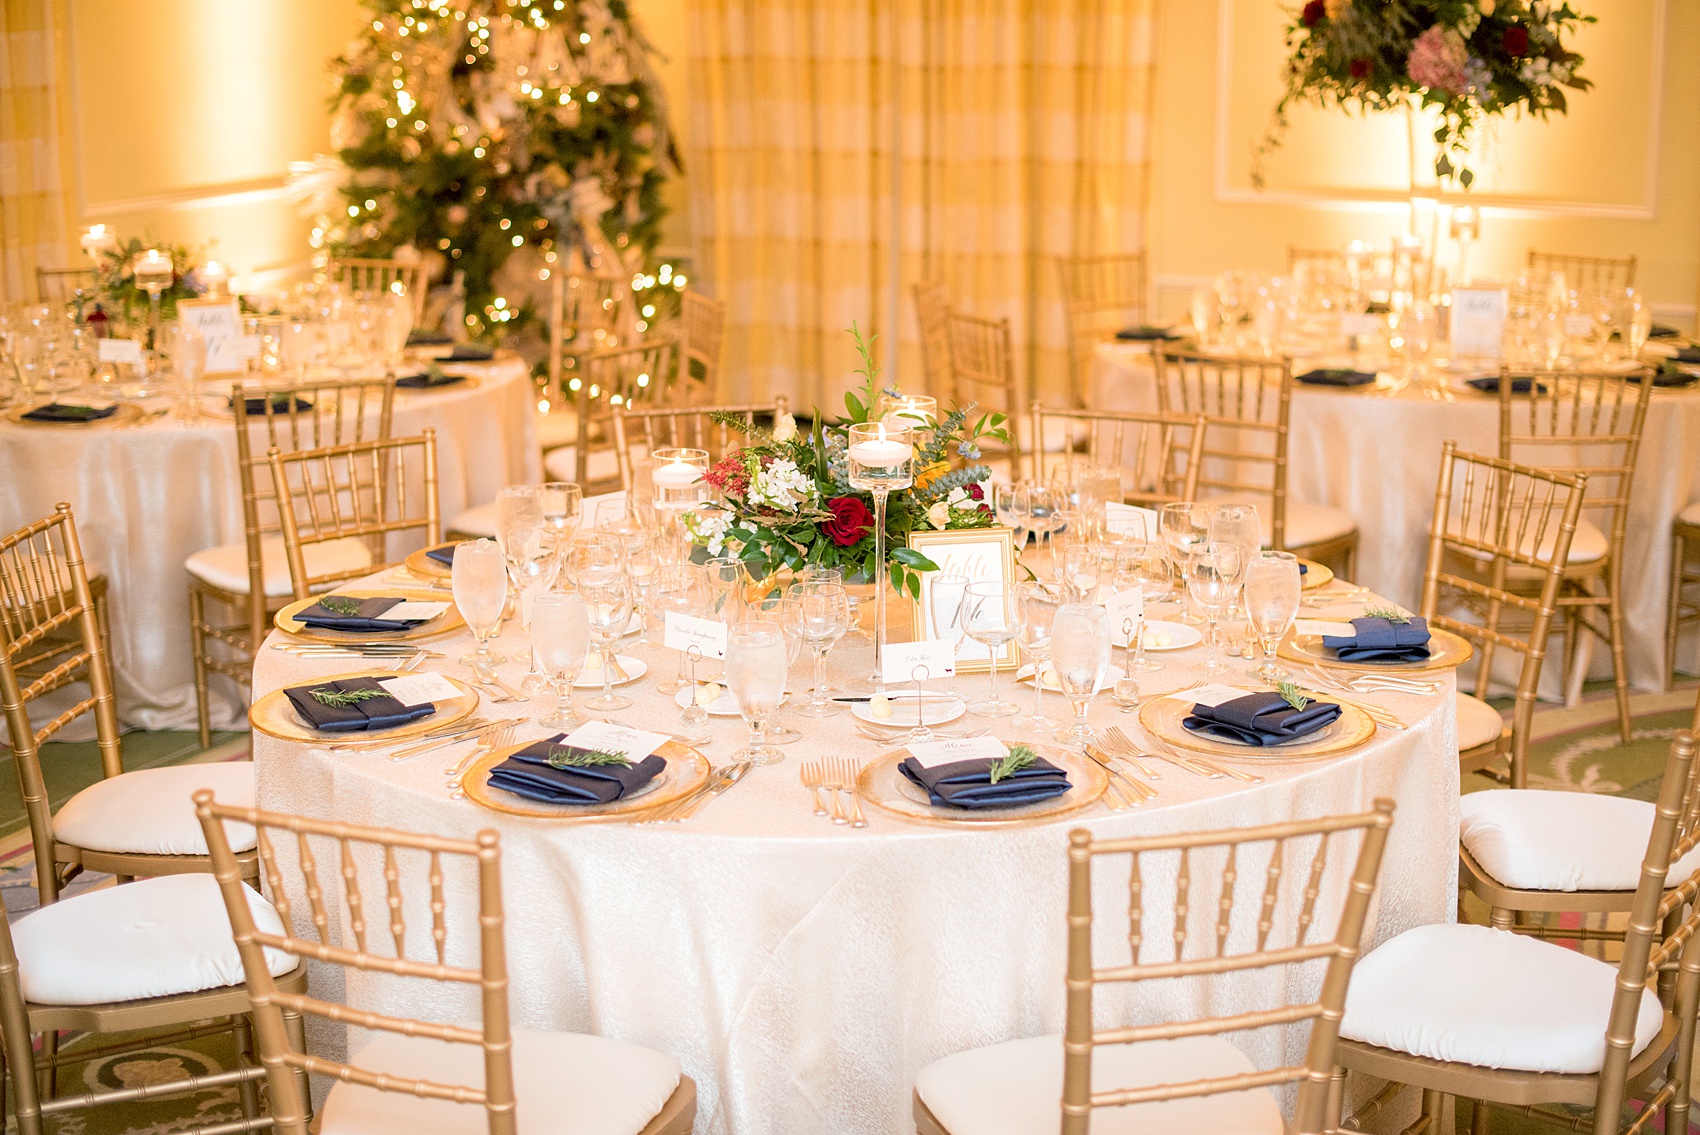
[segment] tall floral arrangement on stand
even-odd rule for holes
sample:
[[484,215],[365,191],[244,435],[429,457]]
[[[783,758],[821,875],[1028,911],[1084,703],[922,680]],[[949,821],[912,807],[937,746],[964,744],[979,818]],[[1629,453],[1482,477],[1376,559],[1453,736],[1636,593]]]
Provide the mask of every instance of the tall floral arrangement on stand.
[[651,49],[621,0],[364,0],[368,18],[358,40],[337,60],[332,139],[337,157],[300,165],[298,187],[315,210],[314,246],[349,256],[419,255],[435,281],[463,280],[465,332],[496,339],[520,332],[538,315],[551,275],[569,268],[611,278],[642,279],[657,276],[659,263],[650,263],[664,213],[662,183],[677,167],[664,95],[649,63]]
[[1413,104],[1438,109],[1436,176],[1469,188],[1475,176],[1463,163],[1473,133],[1484,118],[1518,111],[1539,118],[1568,111],[1565,88],[1582,91],[1592,85],[1578,73],[1583,58],[1565,47],[1562,39],[1595,18],[1583,15],[1564,2],[1512,0],[1310,0],[1295,11],[1285,36],[1288,50],[1284,93],[1274,111],[1275,123],[1259,149],[1254,178],[1262,184],[1262,160],[1279,142],[1294,103],[1354,108],[1366,111],[1408,108]]
[[[875,577],[876,544],[871,496],[849,485],[847,449],[849,425],[876,420],[881,394],[898,397],[896,388],[880,389],[871,336],[864,338],[853,324],[851,331],[862,360],[861,385],[845,394],[845,418],[829,424],[817,411],[812,428],[804,433],[789,413],[781,413],[771,429],[750,426],[740,415],[717,415],[718,422],[745,435],[749,444],[719,460],[705,476],[719,497],[719,507],[685,517],[692,541],[710,556],[735,556],[745,563],[753,578],[766,578],[785,568],[799,570],[810,565],[837,568],[849,576]],[[894,587],[919,599],[922,572],[938,569],[924,554],[905,546],[910,532],[993,527],[996,521],[989,498],[990,468],[978,463],[982,439],[1009,442],[1003,414],[980,414],[973,403],[952,408],[939,419],[926,443],[917,446],[915,485],[888,497],[886,528],[887,565]]]

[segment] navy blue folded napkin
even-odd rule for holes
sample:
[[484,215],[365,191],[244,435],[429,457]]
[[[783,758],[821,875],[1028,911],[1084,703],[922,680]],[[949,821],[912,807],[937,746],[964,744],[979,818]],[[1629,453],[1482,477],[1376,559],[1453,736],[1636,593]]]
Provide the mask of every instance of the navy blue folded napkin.
[[1304,577],[1308,572],[1308,564],[1302,561],[1300,561],[1298,565],[1299,574]]
[[1191,715],[1183,719],[1183,727],[1193,732],[1216,738],[1260,747],[1276,745],[1309,735],[1326,727],[1340,717],[1341,709],[1338,704],[1315,701],[1310,702],[1302,709],[1295,709],[1277,692],[1253,693],[1215,706],[1196,704]]
[[1340,368],[1322,368],[1309,371],[1295,377],[1296,381],[1307,384],[1349,387],[1370,384],[1376,382],[1376,373]]
[[1362,617],[1351,620],[1356,632],[1356,636],[1322,636],[1323,645],[1335,651],[1337,657],[1343,661],[1401,663],[1425,661],[1432,655],[1428,646],[1430,635],[1424,617],[1413,617],[1402,623],[1379,617]]
[[1678,338],[1681,333],[1677,328],[1655,322],[1651,325],[1648,335],[1649,339]]
[[[1497,394],[1500,388],[1500,375],[1486,375],[1468,380],[1465,384],[1478,391]],[[1533,377],[1526,376],[1514,376],[1512,380],[1512,392],[1518,394],[1530,393],[1533,383]],[[1542,383],[1540,389],[1544,393],[1548,387]]]
[[564,734],[556,735],[517,751],[490,772],[487,779],[489,785],[531,800],[557,804],[597,804],[608,803],[637,792],[666,769],[665,758],[653,754],[636,763],[575,765],[570,763],[574,758],[587,755],[585,750],[563,744]]
[[[274,414],[288,414],[291,409],[291,397],[285,393],[268,397],[264,396],[249,397],[245,398],[245,412],[249,415],[264,415],[269,401]],[[313,403],[297,396],[293,400],[294,411],[304,411],[312,409]],[[226,401],[228,405],[234,406],[234,397]]]
[[897,766],[902,775],[928,792],[930,804],[969,809],[1012,807],[1044,801],[1064,794],[1072,788],[1066,772],[1040,756],[1025,768],[1003,777],[995,784],[990,783],[990,771],[996,761],[980,758],[924,767],[912,757],[907,757]]
[[454,341],[450,335],[443,333],[416,329],[410,332],[407,339],[407,346],[430,346],[449,345]]
[[[405,630],[421,625],[425,619],[387,620],[381,618],[384,612],[407,600],[397,597],[372,597],[359,599],[327,596],[326,598],[303,609],[294,617],[304,625],[320,629],[365,632],[393,632]],[[345,604],[350,605],[348,610],[338,610]]]
[[458,542],[441,545],[430,549],[426,551],[427,557],[452,568],[456,550],[459,546]]
[[[1694,373],[1679,368],[1669,359],[1653,374],[1653,385],[1657,387],[1682,387],[1690,385],[1697,381],[1697,377]],[[1624,374],[1626,380],[1640,378],[1635,374]]]
[[1120,330],[1116,333],[1117,340],[1136,341],[1174,340],[1182,338],[1181,334],[1163,326],[1144,324]]
[[21,416],[27,420],[42,422],[89,422],[103,419],[114,415],[117,410],[116,404],[98,408],[84,405],[64,404],[54,402],[34,409]]
[[465,382],[465,376],[447,374],[435,367],[430,367],[426,371],[401,377],[396,380],[396,387],[411,389],[429,389]]
[[1684,363],[1700,363],[1700,346],[1680,347],[1674,357],[1674,361]]
[[493,359],[494,352],[492,348],[481,344],[457,343],[448,357],[448,361],[487,361]]
[[375,677],[357,677],[288,688],[284,691],[299,715],[315,730],[330,733],[351,732],[386,729],[402,725],[434,714],[437,708],[431,703],[408,707],[383,690]]

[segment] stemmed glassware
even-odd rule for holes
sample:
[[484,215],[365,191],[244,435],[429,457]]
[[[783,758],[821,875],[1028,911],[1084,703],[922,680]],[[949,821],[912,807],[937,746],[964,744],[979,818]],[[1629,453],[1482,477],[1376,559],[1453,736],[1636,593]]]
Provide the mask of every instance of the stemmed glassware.
[[1073,709],[1075,722],[1057,733],[1058,741],[1082,747],[1096,743],[1097,737],[1087,722],[1087,705],[1101,682],[1109,665],[1111,652],[1111,637],[1105,610],[1099,606],[1068,604],[1057,609],[1052,631],[1051,648],[1052,663],[1062,689]]
[[787,648],[781,627],[771,623],[743,622],[729,628],[725,666],[726,683],[750,732],[749,744],[732,759],[759,765],[773,764],[783,759],[783,752],[767,741],[766,731],[782,697],[788,669]]
[[[765,623],[777,627],[781,632],[785,644],[788,670],[797,661],[804,643],[799,602],[793,598],[767,597],[750,607],[747,621]],[[800,739],[802,734],[786,725],[776,709],[767,731],[768,740],[781,744],[788,744]]]
[[1619,313],[1622,340],[1629,360],[1635,360],[1649,338],[1652,324],[1652,312],[1650,303],[1644,293],[1634,288],[1627,288],[1623,295]]
[[[1255,505],[1243,503],[1218,504],[1212,509],[1209,530],[1209,541],[1234,544],[1240,549],[1242,566],[1250,561],[1261,548],[1261,531],[1259,515]],[[1227,616],[1230,622],[1240,615],[1237,600],[1231,606]]]
[[207,346],[204,335],[195,325],[178,319],[167,337],[167,347],[178,382],[178,416],[184,423],[197,428],[201,423],[200,399],[200,380],[206,368]]
[[413,325],[414,308],[412,300],[401,290],[387,292],[378,302],[377,316],[379,344],[387,375],[395,375],[399,369]]
[[1050,549],[1053,573],[1055,574],[1055,557],[1054,534],[1065,526],[1064,510],[1065,495],[1061,487],[1045,482],[1030,482],[1025,487],[1027,524],[1035,534],[1036,539]]
[[557,703],[551,714],[539,718],[537,724],[565,732],[582,723],[572,706],[572,688],[585,663],[590,641],[590,627],[587,609],[578,595],[568,592],[550,591],[537,596],[532,606],[531,637],[533,654],[557,692]]
[[848,430],[848,479],[851,487],[871,493],[874,501],[875,565],[875,621],[874,670],[868,682],[875,691],[884,691],[883,654],[886,638],[887,573],[886,556],[886,508],[890,491],[910,488],[914,480],[914,450],[911,430],[905,425],[879,422],[853,423]]
[[993,492],[994,511],[999,524],[1012,529],[1017,557],[1025,547],[1030,518],[1030,502],[1021,484],[994,485]]
[[461,662],[477,671],[479,667],[493,667],[506,661],[506,657],[489,650],[488,639],[500,622],[507,599],[508,576],[504,555],[499,545],[494,540],[476,540],[459,545],[454,557],[451,575],[451,587],[455,605],[478,641],[476,650],[462,657]]
[[[1173,502],[1163,504],[1159,516],[1159,530],[1174,570],[1174,577],[1183,589],[1187,562],[1193,549],[1207,542],[1209,538],[1210,506],[1191,502]],[[1184,609],[1185,591],[1179,597],[1183,607],[1180,617],[1182,621],[1195,623],[1200,621]]]
[[617,568],[596,568],[582,573],[577,581],[578,592],[587,609],[591,635],[601,655],[603,678],[603,691],[599,696],[586,703],[587,708],[604,712],[629,708],[633,703],[631,698],[612,692],[616,647],[628,624],[632,611],[631,585],[626,575]]
[[568,482],[547,482],[537,487],[537,494],[544,527],[551,533],[556,547],[563,548],[570,542],[580,523],[583,506],[583,496],[581,486]]
[[745,606],[744,588],[749,581],[747,569],[742,561],[734,557],[716,557],[706,561],[704,568],[712,596],[711,616],[731,625],[741,620]]
[[[503,548],[510,581],[517,596],[518,612],[523,624],[529,624],[531,607],[537,595],[552,583],[558,568],[557,554],[546,529],[539,527],[518,527],[508,531]],[[531,667],[521,680],[520,687],[526,694],[535,695],[545,688],[548,680],[533,652]]]
[[624,542],[613,534],[594,532],[580,533],[562,554],[562,570],[557,577],[573,584],[583,575],[600,569],[618,571],[623,570],[626,554]]
[[802,639],[814,655],[814,681],[809,704],[796,708],[795,712],[812,718],[822,718],[841,712],[844,707],[828,698],[825,677],[827,656],[832,646],[848,632],[851,618],[847,592],[840,582],[810,581],[792,585],[787,594],[797,603],[798,623]]
[[966,589],[964,630],[968,637],[988,648],[991,654],[991,685],[987,697],[971,704],[969,710],[980,716],[1003,717],[1016,715],[1020,708],[1012,702],[1000,700],[997,695],[997,660],[1002,649],[1020,633],[1022,616],[1020,601],[1014,584],[996,579],[971,582]]
[[655,539],[646,537],[629,539],[626,545],[625,569],[632,585],[634,610],[639,626],[639,636],[635,645],[646,648],[652,645],[648,635],[648,615],[654,599],[654,586],[662,565]]
[[[1117,587],[1138,587],[1147,599],[1142,608],[1146,607],[1155,595],[1162,594],[1169,584],[1168,568],[1163,548],[1156,543],[1147,542],[1133,544],[1125,555],[1118,559]],[[1145,625],[1149,620],[1149,612],[1145,611],[1138,620],[1128,668],[1130,673],[1147,673],[1160,671],[1163,666],[1147,659],[1145,649]]]
[[1291,553],[1267,551],[1258,554],[1246,562],[1244,569],[1243,604],[1247,615],[1249,629],[1262,647],[1262,663],[1250,671],[1251,676],[1272,685],[1288,678],[1290,674],[1276,662],[1276,649],[1295,619],[1300,605],[1301,581],[1296,558]]
[[[653,587],[652,604],[665,621],[666,612],[672,612],[693,616],[701,616],[708,602],[707,581],[700,566],[688,563],[662,565],[658,572]],[[680,660],[676,677],[659,682],[656,689],[663,694],[673,695],[685,686],[685,654],[680,651]]]
[[1014,718],[1008,724],[1023,729],[1047,730],[1056,728],[1058,723],[1043,712],[1044,673],[1050,654],[1054,619],[1062,604],[1058,596],[1040,582],[1024,582],[1016,586],[1017,597],[1021,607],[1020,629],[1016,639],[1023,660],[1033,665],[1034,700],[1031,714]]
[[159,335],[162,293],[172,286],[175,278],[175,270],[171,256],[157,249],[150,249],[135,255],[131,265],[134,285],[148,294],[150,302],[150,319],[148,341],[149,348],[157,352],[160,346]]
[[1186,579],[1188,591],[1203,613],[1209,654],[1203,671],[1214,678],[1225,675],[1229,668],[1223,660],[1219,624],[1232,602],[1240,584],[1243,561],[1241,549],[1235,544],[1210,542],[1199,546],[1189,558],[1186,569]]

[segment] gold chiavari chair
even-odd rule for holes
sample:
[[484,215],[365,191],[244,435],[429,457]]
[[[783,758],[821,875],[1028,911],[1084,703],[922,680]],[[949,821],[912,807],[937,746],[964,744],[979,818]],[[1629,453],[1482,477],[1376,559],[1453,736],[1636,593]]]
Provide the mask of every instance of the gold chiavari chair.
[[724,303],[688,288],[681,296],[680,331],[680,352],[688,371],[679,377],[702,382],[702,388],[712,398],[720,395],[719,383],[726,313]]
[[592,353],[615,348],[619,345],[617,333],[629,294],[627,281],[588,276],[557,274],[552,278],[549,373],[551,391],[576,390],[571,384],[572,378],[581,378],[581,359]]
[[[418,531],[425,547],[440,543],[441,530],[438,503],[434,428],[426,428],[420,436],[366,441],[287,453],[274,448],[268,452],[294,597],[298,600],[391,563],[391,540]],[[312,549],[345,540],[365,542],[371,556],[365,565],[319,570],[308,561]]]
[[1238,359],[1203,355],[1179,349],[1156,350],[1159,410],[1167,414],[1202,415],[1210,420],[1198,488],[1204,499],[1241,500],[1258,504],[1263,545],[1319,561],[1339,563],[1344,577],[1352,576],[1359,536],[1355,519],[1342,509],[1291,498],[1288,489],[1288,452],[1292,378],[1290,360]]
[[[266,1071],[253,1060],[249,993],[240,956],[229,934],[223,896],[213,875],[207,873],[148,879],[65,898],[0,928],[0,1036],[20,1135],[44,1135],[47,1122],[90,1108],[113,1109],[182,1094],[236,1087],[243,1119],[147,1130],[195,1135],[271,1131],[273,1119],[262,1112],[257,1088]],[[241,1059],[234,1069],[166,1081],[146,1080],[92,1086],[90,1091],[57,1096],[57,1069],[65,1064],[102,1059],[233,1031]],[[257,960],[271,985],[287,996],[302,996],[307,988],[306,966],[269,949]],[[241,883],[242,871],[229,855],[225,858],[240,902],[257,925],[280,928],[277,912],[257,892]],[[85,1043],[60,1053],[55,1040],[61,1031],[102,1035],[132,1034],[109,1044]],[[53,1127],[55,1131],[83,1130],[68,1121]],[[32,1034],[42,1037],[40,1056],[34,1050]],[[299,1035],[299,1017],[284,1026]]]
[[[1000,1132],[1056,1130],[1059,1096],[1062,1135],[1129,1135],[1150,1130],[1304,1135],[1323,1132],[1334,1084],[1336,1030],[1363,934],[1394,809],[1392,800],[1377,798],[1367,813],[1228,830],[1100,841],[1084,828],[1070,832],[1067,989],[1064,1035],[1018,1040],[945,1057],[919,1072],[913,1106],[918,1135],[989,1135]],[[1316,961],[1327,963],[1316,999],[1203,1019],[1096,1029],[1093,1008],[1095,987],[1163,980],[1196,980]],[[1094,860],[1127,862],[1128,963],[1100,966],[1094,949]],[[1312,1029],[1302,1063],[1259,1071],[1223,1034],[1308,1021]],[[1331,851],[1349,858],[1355,836],[1358,849],[1332,935],[1312,934]],[[1153,882],[1174,880],[1173,918],[1145,908]],[[1298,1084],[1294,1122],[1286,1128],[1270,1087]],[[1221,862],[1217,893],[1193,896],[1194,888]],[[1234,912],[1241,894],[1257,897],[1255,922]],[[1239,885],[1241,872],[1264,883],[1256,889]],[[1193,923],[1208,923],[1205,932],[1188,938]],[[1292,983],[1274,979],[1271,988],[1292,988]],[[1280,909],[1297,905],[1296,918]]]
[[[246,762],[189,765],[125,772],[108,655],[94,612],[71,506],[60,503],[54,515],[0,538],[0,700],[4,705],[13,764],[31,835],[41,903],[54,903],[66,882],[85,870],[115,874],[123,879],[210,870],[203,841],[189,807],[190,795],[198,787],[213,787],[236,799],[254,797],[253,765]],[[40,747],[85,713],[94,715],[102,779],[76,793],[53,815]],[[29,703],[78,679],[87,682],[91,693],[36,730],[28,718]],[[250,877],[257,877],[251,843],[241,849]]]
[[51,269],[37,266],[35,270],[38,301],[42,303],[64,303],[73,299],[79,292],[89,299],[93,299],[99,281],[93,268]]
[[[205,791],[194,798],[213,853],[234,939],[250,982],[255,1026],[279,1135],[307,1135],[306,1074],[317,1073],[336,1079],[322,1108],[322,1129],[345,1135],[476,1130],[460,1107],[482,1107],[490,1135],[513,1135],[520,1127],[573,1129],[575,1115],[630,1114],[643,1125],[636,1135],[688,1135],[695,1117],[696,1088],[673,1057],[608,1038],[510,1027],[498,832],[485,829],[470,841],[346,824],[220,804]],[[478,991],[479,1021],[471,1024],[426,1022],[363,1010],[276,987],[263,961],[267,950],[393,978],[473,987]],[[258,925],[224,845],[223,826],[230,821],[257,829],[261,857],[282,925],[277,929]],[[347,1063],[309,1054],[285,1023],[292,1012],[364,1028],[377,1035]],[[303,936],[283,885],[276,836],[294,842],[314,928]],[[344,911],[327,909],[314,838],[335,864],[343,901],[351,940],[332,941],[328,928]],[[370,927],[360,881],[362,861],[382,873],[387,925]],[[467,869],[476,873],[477,918],[449,919],[450,886]],[[408,913],[430,909],[430,934],[409,931]],[[408,895],[408,879],[429,879],[429,902]]]
[[1422,1117],[1412,1129],[1438,1131],[1447,1095],[1474,1101],[1478,1116],[1496,1109],[1595,1134],[1647,1131],[1661,1109],[1666,1132],[1687,1131],[1696,1008],[1700,997],[1700,908],[1695,903],[1700,877],[1675,878],[1669,868],[1679,821],[1693,809],[1691,775],[1695,739],[1685,731],[1673,743],[1646,845],[1618,966],[1520,933],[1466,924],[1435,924],[1408,930],[1366,955],[1356,968],[1340,1026],[1339,1061],[1344,1069],[1422,1090]]
[[[1150,507],[1173,501],[1195,500],[1208,421],[1201,415],[1191,417],[1139,412],[1048,409],[1038,400],[1031,405],[1034,477],[1071,483],[1077,466],[1107,466],[1122,470],[1123,502]],[[1053,459],[1049,438],[1063,441]]]
[[[233,384],[231,394],[237,453],[237,475],[243,501],[244,541],[201,550],[186,560],[200,740],[203,748],[210,744],[211,729],[208,681],[211,674],[222,674],[246,688],[250,683],[254,650],[269,631],[272,614],[293,599],[293,591],[267,453],[274,448],[285,453],[390,436],[394,389],[392,378],[307,384],[263,392],[261,410],[251,413],[247,407],[253,392]],[[316,545],[307,553],[309,575],[367,567],[373,562],[367,543],[357,540]],[[235,617],[229,624],[212,621],[208,614],[209,601],[230,609]]]
[[[950,398],[959,405],[974,403],[984,412],[1004,414],[1010,439],[1007,448],[1010,480],[1019,479],[1022,455],[1018,421],[1023,403],[1020,383],[1015,370],[1011,325],[1008,319],[986,319],[950,309],[947,314],[949,356],[952,381]],[[1002,444],[988,441],[981,445],[986,453],[993,454]]]
[[1690,550],[1700,547],[1700,502],[1694,502],[1683,510],[1673,523],[1670,578],[1665,635],[1665,683],[1667,690],[1675,679],[1679,636],[1683,626],[1700,620],[1700,568],[1689,563]]
[[[1475,696],[1456,693],[1461,764],[1465,772],[1485,768],[1503,754],[1509,759],[1508,783],[1519,790],[1527,787],[1526,755],[1538,686],[1562,580],[1563,567],[1582,506],[1588,476],[1547,472],[1488,457],[1458,452],[1455,441],[1445,442],[1425,565],[1421,612],[1431,628],[1445,630],[1469,640],[1479,652]],[[1500,715],[1485,702],[1491,676],[1485,661],[1485,647],[1491,645],[1518,653],[1523,659],[1509,734]],[[1513,568],[1538,575],[1543,581],[1537,595],[1517,594],[1506,585]],[[1465,607],[1482,619],[1478,624],[1460,617]]]
[[680,340],[672,337],[656,337],[634,345],[586,356],[580,387],[575,391],[576,439],[572,446],[556,449],[545,456],[545,469],[553,480],[579,483],[587,495],[619,489],[623,482],[620,448],[616,440],[613,421],[615,408],[653,403],[665,406],[683,406],[691,404],[692,387],[681,379],[683,368]]
[[1099,342],[1112,338],[1118,330],[1140,323],[1147,306],[1147,258],[1144,252],[1058,258],[1059,279],[1068,332],[1071,384],[1075,402],[1084,406],[1093,351]]
[[[1629,499],[1654,378],[1651,369],[1629,374],[1568,371],[1500,374],[1500,457],[1542,468],[1587,474],[1588,491],[1564,567],[1564,578],[1557,605],[1565,627],[1564,674],[1578,690],[1581,676],[1578,656],[1584,631],[1606,643],[1611,649],[1620,735],[1625,745],[1631,738],[1622,600],[1623,549],[1627,526]],[[1514,382],[1528,382],[1528,394],[1514,394]],[[1492,644],[1484,644],[1484,668],[1491,660]],[[1511,572],[1509,582],[1517,584],[1519,572]]]
[[925,391],[935,397],[945,396],[954,389],[951,367],[949,337],[949,299],[946,284],[937,280],[927,280],[914,285],[914,301],[919,329]]
[[777,416],[788,411],[788,400],[780,395],[771,403],[689,407],[620,405],[613,408],[612,422],[622,490],[629,492],[633,487],[637,463],[657,449],[679,447],[702,449],[709,453],[711,464],[743,444],[741,435],[722,422],[715,420],[715,415],[737,416],[751,426],[771,427]]
[[1583,292],[1619,292],[1634,286],[1638,259],[1633,255],[1624,258],[1592,257],[1540,251],[1530,248],[1527,255],[1526,276],[1532,288],[1544,292],[1547,281],[1553,273],[1562,273],[1568,290]]
[[328,260],[327,275],[335,283],[341,284],[356,294],[373,295],[389,292],[398,284],[412,302],[415,324],[424,319],[427,295],[426,269],[423,263],[384,258],[354,258],[339,257]]

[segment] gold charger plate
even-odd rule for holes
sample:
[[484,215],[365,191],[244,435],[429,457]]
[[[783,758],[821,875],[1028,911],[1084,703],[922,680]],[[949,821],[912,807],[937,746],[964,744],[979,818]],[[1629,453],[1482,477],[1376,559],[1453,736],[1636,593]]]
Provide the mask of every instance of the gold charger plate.
[[1333,651],[1323,645],[1321,636],[1290,634],[1277,648],[1277,657],[1285,661],[1303,664],[1323,664],[1335,668],[1367,672],[1400,673],[1417,673],[1453,669],[1468,662],[1473,655],[1473,645],[1462,637],[1441,629],[1431,628],[1430,658],[1421,662],[1399,663],[1354,662],[1337,659]]
[[[274,690],[257,700],[250,709],[249,720],[254,729],[269,736],[312,744],[329,743],[380,744],[402,741],[454,724],[470,716],[479,706],[479,694],[465,683],[449,675],[442,676],[462,693],[453,700],[437,703],[437,712],[421,719],[385,730],[345,732],[325,732],[313,728],[301,720],[283,689]],[[383,678],[400,676],[392,671],[369,670],[320,677],[300,684],[305,685],[360,677]]]
[[429,557],[427,552],[441,548],[457,545],[462,541],[449,541],[414,551],[405,558],[404,565],[408,570],[421,577],[448,579],[452,578],[452,567]]
[[501,749],[477,760],[464,774],[461,787],[468,799],[493,811],[525,817],[561,820],[613,820],[626,819],[676,801],[705,784],[710,771],[709,763],[697,750],[674,741],[665,742],[656,752],[666,760],[668,767],[637,795],[598,805],[551,805],[529,800],[486,784],[487,773],[514,753],[537,742],[533,740]]
[[[280,630],[305,640],[328,643],[413,641],[437,637],[457,630],[465,625],[457,607],[441,592],[395,588],[391,589],[365,589],[331,592],[292,602],[275,615],[274,624]],[[340,631],[308,627],[296,619],[295,615],[332,594],[349,598],[396,597],[414,601],[438,603],[447,601],[450,605],[442,614],[414,628],[393,632],[371,631]]]
[[23,415],[50,403],[35,402],[16,405],[5,412],[5,419],[13,424],[28,428],[88,428],[121,425],[133,422],[140,418],[143,412],[141,405],[129,402],[115,402],[116,412],[108,417],[85,422],[38,421],[26,419]]
[[1327,727],[1302,739],[1275,746],[1252,746],[1200,736],[1184,728],[1181,721],[1191,714],[1193,703],[1161,695],[1148,702],[1139,712],[1140,723],[1154,736],[1171,746],[1222,758],[1268,762],[1311,760],[1339,756],[1367,741],[1377,731],[1374,722],[1357,706],[1340,702],[1341,716]]
[[1050,745],[1033,745],[1042,757],[1065,770],[1072,784],[1069,792],[1049,800],[1013,808],[993,809],[958,809],[928,804],[925,790],[909,781],[898,769],[898,764],[909,755],[906,748],[888,752],[866,765],[858,777],[857,787],[866,802],[877,809],[910,821],[946,826],[991,827],[1025,826],[1045,823],[1082,810],[1094,804],[1108,787],[1108,773],[1086,755]]
[[1315,561],[1302,558],[1298,558],[1298,562],[1307,569],[1301,577],[1301,591],[1308,591],[1315,590],[1325,586],[1335,579],[1335,573],[1328,567]]

